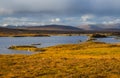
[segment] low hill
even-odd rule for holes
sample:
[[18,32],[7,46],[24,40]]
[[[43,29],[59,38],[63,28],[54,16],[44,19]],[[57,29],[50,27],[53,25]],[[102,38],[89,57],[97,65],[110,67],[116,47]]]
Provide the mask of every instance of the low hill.
[[[24,29],[27,29],[27,30],[78,31],[82,30],[82,29],[76,27],[72,27],[72,26],[65,26],[65,25],[45,25],[45,26],[29,26],[29,27],[28,26],[24,28]],[[23,28],[22,28],[23,29]]]
[[13,29],[2,27],[0,27],[0,32],[15,32],[19,30],[17,29]]

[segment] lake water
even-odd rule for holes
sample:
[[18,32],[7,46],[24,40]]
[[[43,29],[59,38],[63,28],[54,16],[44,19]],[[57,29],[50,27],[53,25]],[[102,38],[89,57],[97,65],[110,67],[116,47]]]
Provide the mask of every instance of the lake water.
[[[0,37],[0,54],[32,54],[32,52],[26,51],[22,51],[10,50],[7,48],[13,45],[24,45],[39,44],[39,43],[42,45],[37,45],[37,47],[45,47],[52,46],[60,44],[65,44],[72,43],[70,44],[74,43],[77,44],[75,43],[79,43],[80,40],[83,42],[87,40],[89,38],[86,36],[53,36],[49,37]],[[116,43],[120,42],[120,39],[116,39],[113,37],[110,37],[106,38],[98,38],[98,42],[99,41],[110,43]]]

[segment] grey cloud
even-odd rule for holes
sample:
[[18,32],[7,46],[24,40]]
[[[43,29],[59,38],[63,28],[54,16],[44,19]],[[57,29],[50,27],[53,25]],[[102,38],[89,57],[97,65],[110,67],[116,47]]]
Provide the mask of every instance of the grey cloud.
[[61,14],[67,14],[65,15],[70,14],[68,15],[73,14],[73,15],[78,14],[119,14],[120,12],[120,0],[0,0],[0,14],[9,13],[34,13],[32,12],[37,13],[37,12],[42,13],[46,13],[50,14],[48,13],[54,14],[52,13]]
[[120,5],[120,0],[73,0],[75,1],[71,0],[71,4],[69,8],[69,11],[74,14],[92,14],[105,15],[103,14],[108,15],[116,15],[120,13],[120,7],[119,3]]
[[[103,23],[109,22],[110,23],[115,20],[115,23],[117,18],[118,19],[120,19],[120,0],[0,0],[0,24],[15,24],[17,25],[26,23],[24,24],[51,24],[51,20],[54,22],[67,24],[77,25],[84,23],[100,23],[105,22]],[[20,17],[28,18],[26,20]],[[117,20],[118,23],[120,21],[118,20]],[[7,17],[12,17],[10,18],[8,19],[9,18]],[[6,19],[3,18],[8,18]],[[106,17],[107,15],[107,19]],[[94,16],[91,16],[92,15]],[[57,17],[57,20],[56,19]],[[65,20],[66,19],[68,20]]]
[[3,0],[5,1],[0,0],[0,12],[1,14],[7,12],[7,10],[9,14],[9,12],[13,13],[12,12],[14,13],[25,12],[56,12],[61,11],[66,9],[67,5],[67,0]]

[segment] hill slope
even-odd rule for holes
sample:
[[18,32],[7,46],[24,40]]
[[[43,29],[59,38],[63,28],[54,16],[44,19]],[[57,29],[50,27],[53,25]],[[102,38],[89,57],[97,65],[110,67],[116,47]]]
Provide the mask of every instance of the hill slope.
[[60,31],[78,31],[82,30],[82,29],[70,26],[60,25],[47,25],[43,26],[35,26],[25,27],[25,29],[30,30],[47,30]]
[[0,27],[0,32],[15,32],[19,30],[17,29],[13,29],[2,27]]

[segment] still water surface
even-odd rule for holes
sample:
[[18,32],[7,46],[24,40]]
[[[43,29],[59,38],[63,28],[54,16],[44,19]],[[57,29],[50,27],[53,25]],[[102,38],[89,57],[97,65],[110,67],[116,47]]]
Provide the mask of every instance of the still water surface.
[[[39,43],[42,45],[37,45],[37,47],[45,47],[52,46],[60,44],[65,44],[72,43],[70,44],[74,43],[77,44],[75,43],[79,43],[79,41],[82,41],[83,42],[87,40],[89,38],[86,36],[53,36],[49,37],[0,37],[0,54],[32,54],[32,52],[26,51],[19,51],[6,49],[10,46],[15,45],[24,45],[39,44]],[[120,39],[116,39],[113,37],[110,37],[106,38],[98,38],[98,41],[100,41],[108,43],[115,43],[120,42]]]

